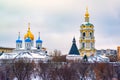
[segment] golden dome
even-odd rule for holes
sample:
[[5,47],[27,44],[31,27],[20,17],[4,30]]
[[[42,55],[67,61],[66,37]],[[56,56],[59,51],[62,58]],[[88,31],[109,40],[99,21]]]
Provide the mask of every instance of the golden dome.
[[88,6],[86,9],[85,17],[89,17]]
[[24,35],[24,39],[28,38],[28,37],[32,40],[34,40],[34,36],[30,30],[30,23],[28,23],[28,30],[26,34]]

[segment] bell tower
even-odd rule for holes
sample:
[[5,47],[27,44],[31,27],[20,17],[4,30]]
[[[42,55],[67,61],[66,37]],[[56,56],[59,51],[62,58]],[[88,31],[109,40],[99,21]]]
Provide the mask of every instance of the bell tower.
[[96,51],[95,47],[95,43],[94,30],[94,25],[89,22],[89,15],[88,8],[86,8],[85,17],[84,16],[85,20],[81,25],[80,28],[80,40],[79,38],[80,47],[79,51],[81,55],[82,56],[86,55],[86,56],[90,57],[88,56],[94,55]]

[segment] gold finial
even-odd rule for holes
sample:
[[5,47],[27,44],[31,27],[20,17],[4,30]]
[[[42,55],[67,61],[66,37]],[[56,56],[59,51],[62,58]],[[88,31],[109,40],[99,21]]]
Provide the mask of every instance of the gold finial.
[[86,7],[86,10],[85,17],[89,17],[88,7]]
[[30,31],[30,21],[28,24],[28,31]]
[[30,30],[30,23],[28,23],[28,28],[27,32],[24,36],[24,39],[28,38],[28,37],[32,40],[34,40],[34,36]]

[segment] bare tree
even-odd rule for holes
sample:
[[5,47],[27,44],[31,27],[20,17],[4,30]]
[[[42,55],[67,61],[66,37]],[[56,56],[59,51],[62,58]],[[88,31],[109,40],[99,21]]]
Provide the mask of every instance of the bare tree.
[[66,62],[66,55],[60,55],[62,54],[60,50],[55,49],[52,54],[53,54],[52,58],[53,56],[52,61],[53,62]]
[[66,62],[66,55],[61,55],[63,56],[55,56],[52,58],[52,62]]
[[110,61],[110,62],[114,62],[118,61],[118,59],[117,55],[110,55],[106,57],[109,57]]
[[81,62],[79,63],[75,63],[71,64],[75,66],[74,67],[77,71],[78,75],[79,73],[79,78],[82,80],[86,80],[86,76],[87,77],[90,65],[90,64],[85,62]]
[[48,76],[49,72],[49,69],[50,71],[49,66],[51,66],[47,63],[39,62],[38,65],[38,69],[37,67],[38,71],[37,69],[39,77],[43,79],[44,80],[48,80],[49,78],[49,74]]
[[120,62],[116,62],[115,64],[114,62],[114,66],[117,79],[120,80]]
[[49,70],[51,71],[49,72],[50,78],[49,76],[50,80],[78,80],[78,76],[75,69],[71,66],[65,65],[60,67],[55,67]]
[[61,56],[61,51],[56,49],[53,51],[53,55],[56,56]]
[[22,58],[15,60],[13,63],[13,71],[18,80],[30,80],[30,77],[32,73],[34,66],[32,64],[31,60],[24,58],[20,59]]
[[12,60],[7,59],[3,59],[1,60],[0,73],[1,73],[0,76],[0,80],[12,80],[14,77],[12,70],[11,71],[12,66],[10,65],[13,63],[9,62]]
[[112,80],[113,76],[114,78],[115,70],[113,64],[107,63],[98,63],[94,64],[96,65],[94,68],[96,76],[96,79],[99,80],[99,79],[106,80]]

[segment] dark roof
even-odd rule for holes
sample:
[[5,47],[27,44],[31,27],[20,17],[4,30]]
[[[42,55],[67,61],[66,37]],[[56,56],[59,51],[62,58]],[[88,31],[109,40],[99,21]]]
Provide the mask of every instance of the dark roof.
[[76,41],[74,37],[73,39],[72,43],[73,41],[72,46],[70,50],[69,55],[80,55],[80,54],[76,45]]

